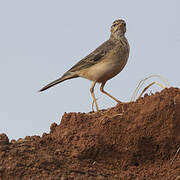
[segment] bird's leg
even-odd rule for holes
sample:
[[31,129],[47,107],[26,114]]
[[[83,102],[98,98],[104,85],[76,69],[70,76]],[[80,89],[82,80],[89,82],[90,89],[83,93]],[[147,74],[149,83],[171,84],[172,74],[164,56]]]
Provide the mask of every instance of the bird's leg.
[[[105,91],[104,92],[104,87],[106,82],[105,82],[103,83],[102,83],[100,87],[100,91],[108,96],[114,100],[118,103],[122,103],[120,101]],[[122,112],[124,112],[124,109],[122,105]]]
[[[94,81],[90,89],[91,94],[93,98],[94,103],[95,103],[96,109],[98,112],[99,110],[96,99],[94,93],[94,89],[96,82],[97,81]],[[92,110],[93,112],[93,107]]]
[[121,103],[120,101],[105,91],[104,92],[104,87],[106,82],[105,82],[103,83],[102,83],[100,87],[100,91],[108,96],[116,101],[116,102]]

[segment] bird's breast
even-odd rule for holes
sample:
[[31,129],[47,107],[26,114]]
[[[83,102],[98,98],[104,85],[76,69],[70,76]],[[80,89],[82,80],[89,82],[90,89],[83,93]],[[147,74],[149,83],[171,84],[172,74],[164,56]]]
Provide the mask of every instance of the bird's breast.
[[90,67],[86,69],[84,69],[78,73],[79,76],[90,80],[92,81],[96,81],[100,83],[104,82],[112,78],[122,71],[122,70],[126,64],[129,56],[129,47],[128,43],[122,46],[117,46],[110,52],[105,56],[103,60]]

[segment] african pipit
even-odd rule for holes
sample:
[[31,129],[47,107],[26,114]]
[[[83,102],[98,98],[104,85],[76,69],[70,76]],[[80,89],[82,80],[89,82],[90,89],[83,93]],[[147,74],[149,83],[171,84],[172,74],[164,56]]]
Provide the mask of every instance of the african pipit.
[[119,103],[120,101],[108,93],[104,90],[105,83],[110,79],[112,78],[122,71],[127,62],[129,54],[129,45],[127,40],[125,36],[126,28],[126,24],[124,20],[115,20],[112,25],[111,28],[111,33],[110,38],[91,53],[76,64],[61,77],[58,79],[50,83],[41,89],[40,91],[43,91],[57,84],[69,79],[80,77],[88,79],[92,81],[93,81],[92,85],[90,89],[91,94],[96,106],[97,111],[99,110],[97,102],[94,93],[94,88],[96,84],[97,83],[101,83],[100,90],[101,92],[105,94]]

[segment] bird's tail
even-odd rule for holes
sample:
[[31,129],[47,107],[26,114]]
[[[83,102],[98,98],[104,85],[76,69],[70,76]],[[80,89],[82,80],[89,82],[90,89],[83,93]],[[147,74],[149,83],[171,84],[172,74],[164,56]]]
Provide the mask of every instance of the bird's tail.
[[48,84],[38,91],[41,92],[51,87],[64,81],[70,79],[78,77],[77,75],[63,75],[62,77]]

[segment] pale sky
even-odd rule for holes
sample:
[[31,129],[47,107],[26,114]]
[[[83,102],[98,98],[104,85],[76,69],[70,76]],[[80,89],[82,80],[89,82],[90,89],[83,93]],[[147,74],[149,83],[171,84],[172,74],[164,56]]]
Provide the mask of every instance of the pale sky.
[[[38,93],[38,90],[48,83],[59,77],[76,63],[110,37],[110,27],[113,21],[120,18],[125,19],[127,26],[127,30],[126,37],[128,38],[131,50],[129,59],[127,64],[123,71],[117,76],[108,82],[105,89],[121,101],[128,102],[132,95],[138,82],[142,79],[153,74],[160,74],[169,80],[171,86],[180,87],[180,0],[153,0],[149,1],[139,0],[114,1],[94,0],[89,1],[79,0],[74,1],[46,0],[33,0],[29,1],[19,0],[10,0],[6,1],[0,1],[0,81],[1,85],[0,92],[0,133],[6,133],[10,139],[14,139],[23,138],[28,135],[40,135],[44,132],[48,133],[50,126],[53,122],[59,123],[64,112],[90,112],[92,100],[89,89],[91,86],[92,82],[81,78],[74,79],[66,81],[42,93]],[[103,109],[114,106],[116,103],[109,98],[99,92],[99,85],[97,85],[95,90],[99,106]],[[151,90],[161,90],[153,86]],[[159,79],[154,79],[148,82],[154,81]]]

